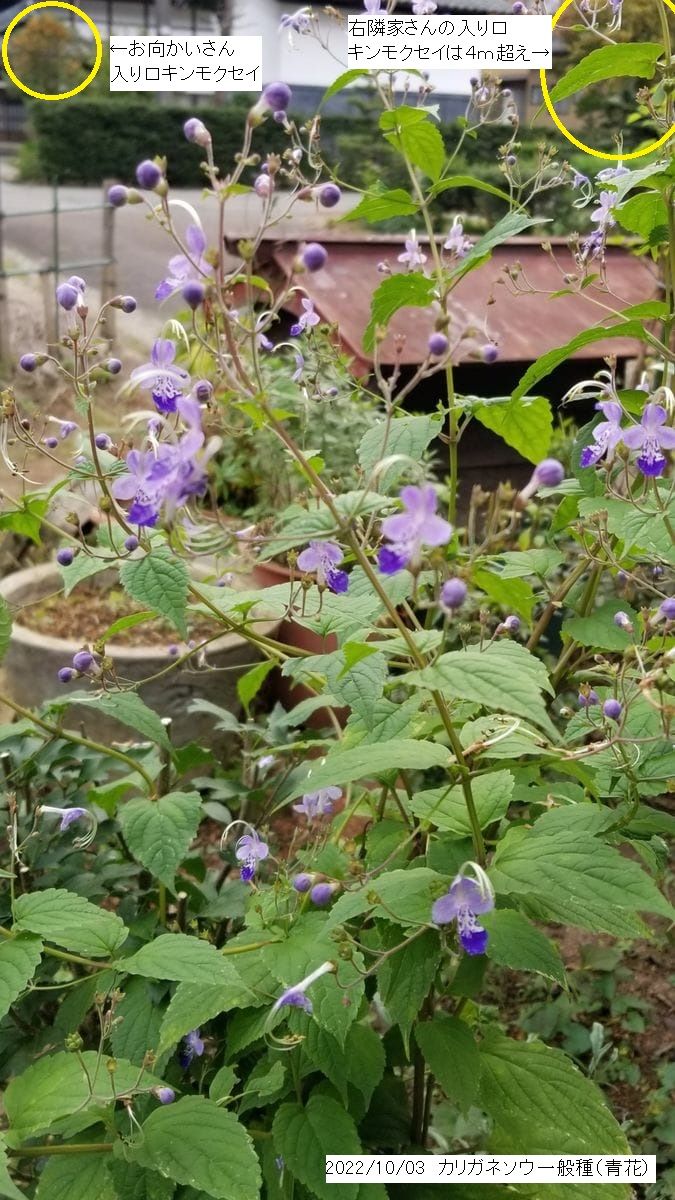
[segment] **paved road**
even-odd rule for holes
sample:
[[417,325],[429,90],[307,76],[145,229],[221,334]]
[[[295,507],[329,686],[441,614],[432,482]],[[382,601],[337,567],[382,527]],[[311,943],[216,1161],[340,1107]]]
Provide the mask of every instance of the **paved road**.
[[[117,261],[117,291],[137,297],[141,316],[156,319],[160,312],[164,320],[179,304],[168,300],[159,311],[154,296],[155,285],[164,277],[168,258],[176,251],[166,233],[145,216],[145,206],[137,205],[115,211],[115,250]],[[0,163],[0,208],[5,214],[18,214],[4,223],[5,258],[10,266],[13,249],[39,266],[51,261],[52,233],[52,192],[50,186],[14,182],[12,167],[7,161]],[[59,224],[60,262],[67,264],[102,258],[101,211],[70,212],[66,210],[98,202],[104,192],[96,187],[61,187],[59,191]],[[279,227],[288,236],[302,237],[317,236],[322,226],[354,202],[344,199],[339,208],[317,211],[315,204],[298,204],[298,216]],[[262,204],[256,195],[231,197],[228,203],[228,235],[237,237],[250,236],[256,227]],[[215,201],[202,199],[201,191],[175,190],[171,196],[197,207],[207,234],[215,241]],[[76,270],[97,288],[100,283],[100,268],[81,268]],[[189,214],[177,207],[176,225],[183,230],[190,220]],[[67,276],[77,269],[66,267],[60,274]],[[29,215],[38,209],[41,215]]]

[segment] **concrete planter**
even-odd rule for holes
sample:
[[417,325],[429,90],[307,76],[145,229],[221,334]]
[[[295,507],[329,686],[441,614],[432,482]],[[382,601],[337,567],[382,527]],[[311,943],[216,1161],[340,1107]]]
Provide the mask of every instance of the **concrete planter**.
[[[194,740],[221,753],[227,750],[227,735],[214,729],[214,718],[205,714],[187,712],[188,704],[195,699],[207,700],[236,714],[241,710],[236,691],[237,679],[261,657],[253,647],[237,634],[226,634],[209,645],[207,653],[208,669],[178,668],[140,687],[139,693],[143,700],[161,716],[172,718],[172,741],[178,746]],[[2,665],[2,690],[24,707],[36,708],[54,697],[64,698],[69,691],[88,686],[82,679],[64,687],[57,679],[58,668],[70,664],[74,654],[83,647],[81,642],[47,635],[15,622],[10,643]],[[21,570],[0,581],[0,592],[14,613],[24,605],[38,602],[61,587],[61,576],[55,565],[47,564]],[[136,682],[154,675],[167,667],[167,650],[163,645],[131,646],[110,641],[105,650],[115,661],[117,673],[121,680]],[[129,741],[134,736],[128,727],[87,707],[74,705],[69,710],[66,724],[99,741]],[[255,630],[266,636],[274,636],[278,621],[258,621]],[[105,572],[90,581],[104,588],[112,576]]]

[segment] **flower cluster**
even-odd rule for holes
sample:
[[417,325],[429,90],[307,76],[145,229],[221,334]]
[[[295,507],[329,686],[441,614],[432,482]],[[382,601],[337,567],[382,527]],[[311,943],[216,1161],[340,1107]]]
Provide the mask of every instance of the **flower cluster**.
[[[668,462],[664,452],[675,449],[675,428],[668,424],[669,418],[668,410],[662,404],[650,402],[645,405],[639,423],[633,423],[623,426],[624,412],[618,400],[601,400],[595,405],[605,419],[597,424],[593,431],[593,441],[582,450],[580,461],[582,467],[594,466],[603,459],[611,464],[617,447],[622,444],[629,449],[639,451],[636,461],[637,466],[644,476],[656,477],[662,474]],[[675,403],[669,389],[661,389],[668,401],[671,412],[675,410]]]

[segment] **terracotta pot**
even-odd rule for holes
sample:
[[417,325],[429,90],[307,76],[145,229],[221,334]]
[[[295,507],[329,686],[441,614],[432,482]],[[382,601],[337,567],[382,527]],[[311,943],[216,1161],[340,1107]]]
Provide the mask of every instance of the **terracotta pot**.
[[[206,651],[209,666],[222,670],[178,668],[142,685],[138,690],[144,702],[161,716],[172,719],[171,736],[176,746],[195,741],[222,754],[228,749],[228,736],[214,728],[214,718],[206,714],[188,712],[188,705],[194,698],[207,700],[238,715],[241,710],[236,689],[237,679],[261,657],[252,646],[237,634],[228,633],[211,643]],[[1,671],[3,690],[24,707],[36,708],[54,697],[67,697],[69,688],[74,691],[89,686],[81,679],[65,686],[57,680],[59,667],[68,666],[83,643],[74,640],[51,636],[15,622]],[[46,564],[19,571],[0,580],[0,593],[15,612],[25,605],[37,602],[61,588],[61,575],[54,564]],[[136,682],[154,675],[167,667],[167,651],[164,645],[129,645],[111,642],[106,645],[106,652],[114,661],[120,679]],[[127,726],[86,706],[73,705],[68,712],[68,724],[80,728],[97,741],[129,741],[134,735]],[[278,621],[256,622],[256,629],[266,636],[274,636]],[[90,580],[93,585],[106,587],[113,573],[104,572]],[[72,595],[74,628],[76,624],[77,590]]]

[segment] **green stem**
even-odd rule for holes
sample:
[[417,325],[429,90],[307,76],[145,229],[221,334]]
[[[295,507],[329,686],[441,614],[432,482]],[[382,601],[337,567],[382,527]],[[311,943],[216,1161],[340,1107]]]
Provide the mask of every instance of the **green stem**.
[[[59,950],[45,945],[43,948],[45,954],[63,961],[88,967],[92,967],[98,970],[105,969],[109,965],[104,962],[93,960]],[[3,926],[0,926],[0,936],[10,939],[16,938],[17,934]]]
[[8,1154],[18,1157],[38,1157],[58,1155],[112,1152],[114,1143],[84,1143],[82,1144],[58,1145],[50,1145],[46,1144],[34,1146],[19,1147],[15,1149],[8,1146],[6,1148]]
[[5,704],[15,712],[29,721],[53,737],[62,738],[76,745],[80,745],[122,762],[129,769],[137,773],[142,777],[150,792],[154,790],[154,782],[151,777],[139,763],[121,751],[76,734],[46,721],[8,697],[0,694],[0,704]]
[[[595,564],[592,569],[583,596],[579,605],[578,615],[583,617],[588,615],[593,605],[604,567],[600,564]],[[566,672],[568,666],[578,647],[578,643],[573,638],[562,652],[555,669],[551,676],[551,682],[554,688],[558,687]]]

